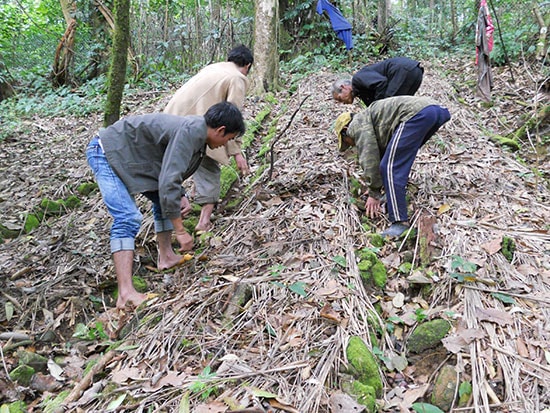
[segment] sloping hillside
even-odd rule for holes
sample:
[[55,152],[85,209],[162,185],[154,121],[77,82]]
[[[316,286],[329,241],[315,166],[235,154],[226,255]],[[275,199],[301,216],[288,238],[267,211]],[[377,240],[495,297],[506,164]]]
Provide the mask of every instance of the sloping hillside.
[[[0,248],[0,343],[3,368],[0,372],[0,404],[22,399],[35,411],[54,411],[53,399],[63,391],[70,392],[67,407],[70,411],[225,412],[338,412],[362,410],[341,395],[350,381],[346,348],[351,336],[361,337],[378,359],[383,381],[383,394],[378,401],[382,411],[408,412],[414,402],[430,403],[438,374],[450,365],[457,385],[471,383],[470,398],[467,384],[453,390],[467,397],[454,411],[497,412],[537,412],[550,408],[549,380],[550,376],[550,259],[548,155],[533,155],[537,137],[525,142],[521,154],[528,162],[490,140],[491,133],[507,134],[522,123],[520,115],[548,102],[548,96],[539,94],[535,105],[536,90],[527,70],[515,68],[516,83],[510,85],[508,68],[495,71],[495,105],[487,108],[472,95],[475,73],[469,62],[454,61],[440,67],[425,62],[426,74],[419,95],[432,96],[451,111],[453,119],[422,149],[413,168],[409,191],[414,225],[419,236],[375,247],[372,235],[386,226],[383,218],[367,222],[352,191],[361,174],[351,154],[344,157],[336,151],[332,125],[339,112],[350,108],[333,103],[328,92],[336,74],[322,73],[302,79],[293,95],[284,90],[268,102],[250,97],[246,109],[247,120],[269,111],[247,152],[253,175],[241,180],[229,198],[242,197],[240,203],[225,202],[218,209],[213,233],[196,241],[200,248],[187,264],[170,272],[156,273],[153,223],[149,213],[138,240],[136,273],[157,296],[133,314],[114,311],[112,293],[115,281],[107,244],[110,219],[97,193],[83,198],[80,205],[48,218],[34,231],[6,241]],[[20,229],[24,215],[46,199],[67,199],[80,184],[93,181],[84,158],[85,145],[100,124],[99,116],[87,119],[32,119],[28,133],[1,143],[0,222]],[[452,327],[440,345],[413,354],[408,339],[415,328],[437,318],[447,320]],[[25,386],[15,385],[8,376],[28,353],[36,353],[53,360]],[[383,290],[361,280],[361,253],[373,251],[387,269],[387,282]],[[128,104],[133,114],[160,110],[169,95],[165,90]],[[271,179],[266,142],[271,124],[286,130],[274,143],[274,161]]]

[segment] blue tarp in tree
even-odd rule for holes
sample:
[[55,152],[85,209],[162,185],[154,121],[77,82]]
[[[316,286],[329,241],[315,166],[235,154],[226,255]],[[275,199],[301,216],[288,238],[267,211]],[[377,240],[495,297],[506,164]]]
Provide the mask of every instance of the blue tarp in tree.
[[317,7],[316,9],[317,13],[322,15],[325,10],[329,17],[333,29],[336,33],[337,37],[341,39],[345,43],[347,50],[351,50],[353,47],[352,30],[352,26],[342,14],[338,8],[337,8],[327,0],[318,0]]

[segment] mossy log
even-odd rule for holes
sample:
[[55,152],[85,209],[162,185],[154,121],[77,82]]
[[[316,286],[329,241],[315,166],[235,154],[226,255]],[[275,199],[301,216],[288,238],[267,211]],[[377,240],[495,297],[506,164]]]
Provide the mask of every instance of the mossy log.
[[546,105],[541,107],[535,115],[531,117],[518,129],[506,137],[517,140],[525,137],[528,131],[532,131],[536,129],[536,128],[543,129],[550,126],[550,105]]
[[527,136],[528,131],[533,131],[538,128],[540,130],[545,130],[550,127],[550,105],[545,105],[534,115],[529,118],[522,126],[505,136],[497,135],[496,134],[489,136],[490,140],[501,146],[506,146],[515,151],[519,150],[521,147],[519,141],[523,139]]

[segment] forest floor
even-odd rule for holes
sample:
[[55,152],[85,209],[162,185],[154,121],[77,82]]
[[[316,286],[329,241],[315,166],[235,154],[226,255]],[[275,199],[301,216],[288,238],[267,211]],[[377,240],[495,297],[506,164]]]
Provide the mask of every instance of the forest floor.
[[[537,71],[526,65],[494,69],[493,105],[487,106],[475,97],[475,70],[470,61],[458,59],[441,64],[425,62],[425,79],[417,95],[431,96],[449,109],[453,117],[420,152],[413,167],[409,187],[411,220],[419,236],[374,247],[372,235],[388,226],[384,219],[366,220],[351,189],[361,176],[352,154],[339,154],[331,127],[339,112],[361,108],[334,104],[328,92],[337,75],[328,71],[300,79],[293,94],[283,90],[268,101],[250,97],[244,110],[246,119],[253,119],[263,110],[269,111],[246,154],[254,174],[270,160],[262,141],[273,124],[283,133],[275,143],[271,180],[268,166],[255,182],[250,176],[241,179],[228,195],[240,203],[224,202],[218,207],[212,233],[197,239],[197,250],[190,261],[172,271],[157,272],[152,216],[142,199],[146,219],[137,240],[135,272],[155,296],[134,313],[114,310],[113,292],[116,282],[108,248],[110,218],[97,191],[83,198],[76,188],[94,180],[83,156],[86,145],[102,123],[100,114],[81,119],[63,116],[28,119],[27,132],[0,142],[0,223],[19,230],[26,216],[46,199],[56,200],[78,195],[82,203],[46,219],[33,231],[5,241],[0,250],[0,405],[24,400],[28,411],[56,411],[64,398],[68,411],[219,412],[346,412],[363,410],[343,395],[349,375],[346,347],[351,336],[360,336],[380,361],[384,392],[377,400],[381,411],[410,412],[414,403],[431,403],[439,373],[451,366],[454,402],[447,412],[538,412],[550,410],[550,158],[540,140],[548,137],[547,125],[529,133],[516,153],[491,141],[491,136],[511,133],[550,99],[537,89]],[[447,319],[453,328],[438,345],[415,354],[407,347],[412,330],[434,319]],[[125,115],[161,111],[173,91],[158,91],[125,98]],[[362,251],[373,251],[387,268],[387,282],[383,290],[363,281],[358,264]],[[10,381],[9,372],[26,363],[38,372],[24,385]],[[27,361],[35,353],[45,359]]]

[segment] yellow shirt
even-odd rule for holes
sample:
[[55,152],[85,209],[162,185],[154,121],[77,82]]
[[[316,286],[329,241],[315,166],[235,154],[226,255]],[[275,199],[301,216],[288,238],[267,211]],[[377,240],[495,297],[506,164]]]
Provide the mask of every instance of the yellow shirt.
[[[178,89],[165,108],[163,112],[180,116],[195,115],[204,115],[211,105],[224,101],[228,101],[234,104],[240,109],[242,109],[249,82],[246,76],[240,72],[238,66],[232,62],[219,62],[207,66],[194,76]],[[207,156],[223,164],[228,164],[231,156],[241,153],[241,139],[230,140],[224,147],[213,149],[207,148]]]

